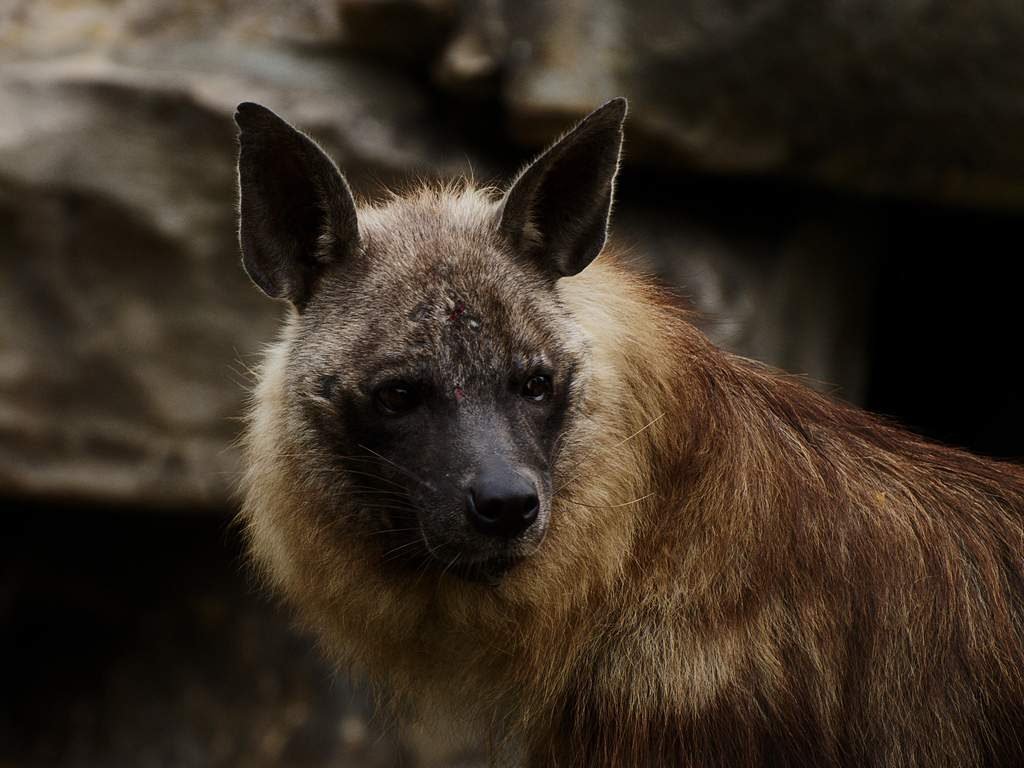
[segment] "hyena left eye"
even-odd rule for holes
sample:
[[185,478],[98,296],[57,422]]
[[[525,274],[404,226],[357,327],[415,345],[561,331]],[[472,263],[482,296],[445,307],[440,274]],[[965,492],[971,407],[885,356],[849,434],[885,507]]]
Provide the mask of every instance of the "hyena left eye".
[[538,402],[545,400],[551,395],[552,389],[552,384],[550,376],[546,375],[536,375],[526,381],[523,387],[522,392],[523,397],[533,401]]
[[402,381],[382,386],[375,391],[374,398],[378,409],[386,415],[397,415],[408,412],[416,407],[421,399],[419,389],[413,385]]

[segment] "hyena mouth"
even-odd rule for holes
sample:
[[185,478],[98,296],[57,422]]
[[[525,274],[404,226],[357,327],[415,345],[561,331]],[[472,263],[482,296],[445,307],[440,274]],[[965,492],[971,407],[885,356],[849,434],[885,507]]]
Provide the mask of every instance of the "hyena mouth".
[[379,561],[382,568],[403,576],[421,577],[426,570],[449,575],[471,583],[497,585],[509,571],[526,558],[526,555],[511,552],[476,560],[465,557],[465,551],[461,554],[433,546],[424,541],[422,534],[414,534],[410,531],[404,535],[386,535],[388,543],[382,548]]
[[481,561],[461,564],[457,562],[451,569],[452,573],[466,581],[494,586],[498,585],[506,574],[525,558],[518,556],[504,556]]

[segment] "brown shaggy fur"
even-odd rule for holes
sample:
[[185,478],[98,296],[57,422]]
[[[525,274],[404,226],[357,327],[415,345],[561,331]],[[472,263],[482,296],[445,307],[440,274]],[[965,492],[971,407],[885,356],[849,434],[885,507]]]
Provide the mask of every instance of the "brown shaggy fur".
[[[470,583],[436,570],[413,576],[383,567],[371,540],[347,532],[348,499],[311,447],[296,370],[306,320],[294,311],[264,364],[249,425],[243,516],[256,562],[341,664],[360,670],[393,694],[399,711],[421,719],[443,716],[475,727],[500,760],[520,749],[533,766],[657,766],[836,765],[945,766],[1024,765],[1024,470],[933,444],[854,408],[828,399],[785,374],[717,349],[695,328],[685,310],[650,282],[629,272],[609,248],[588,269],[557,282],[557,294],[586,351],[588,380],[580,417],[569,422],[554,467],[550,528],[538,552],[509,572],[497,586]],[[494,200],[473,190],[422,194],[418,204],[432,206],[430,231],[443,238],[446,226],[484,226]],[[368,231],[411,202],[398,200],[359,215]]]

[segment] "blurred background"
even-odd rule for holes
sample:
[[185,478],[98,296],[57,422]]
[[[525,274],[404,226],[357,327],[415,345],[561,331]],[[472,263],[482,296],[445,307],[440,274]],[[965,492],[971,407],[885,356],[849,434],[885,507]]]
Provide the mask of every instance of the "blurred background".
[[663,277],[703,311],[705,329],[724,346],[807,376],[814,385],[889,416],[939,440],[1010,459],[1024,455],[1019,265],[1024,221],[1024,4],[1000,0],[949,3],[925,0],[208,0],[0,0],[0,747],[0,766],[450,766],[479,764],[478,756],[443,748],[427,735],[389,727],[357,684],[333,675],[282,611],[254,589],[242,570],[234,513],[237,420],[261,345],[273,338],[280,308],[248,284],[235,242],[235,104],[261,101],[323,142],[364,198],[406,178],[471,173],[483,180],[505,177],[563,129],[609,97],[625,94],[632,104],[614,231],[642,267]]

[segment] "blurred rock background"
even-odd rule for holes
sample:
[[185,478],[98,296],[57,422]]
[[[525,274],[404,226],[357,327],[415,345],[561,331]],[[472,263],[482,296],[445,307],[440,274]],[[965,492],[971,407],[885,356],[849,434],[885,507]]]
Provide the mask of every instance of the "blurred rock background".
[[613,95],[627,95],[632,106],[614,230],[642,268],[665,277],[701,310],[708,333],[732,349],[807,376],[814,383],[941,439],[1005,457],[1024,455],[1024,395],[1016,375],[1022,327],[1017,273],[1024,206],[1024,5],[991,0],[952,4],[921,0],[561,0],[0,0],[0,499],[5,499],[0,577],[0,766],[290,765],[307,766],[471,765],[473,757],[444,751],[428,737],[388,729],[357,686],[332,676],[283,614],[251,591],[229,521],[238,458],[232,447],[251,367],[276,327],[278,308],[247,283],[235,244],[233,107],[242,99],[263,102],[322,141],[364,198],[415,175],[502,179],[580,116]]

